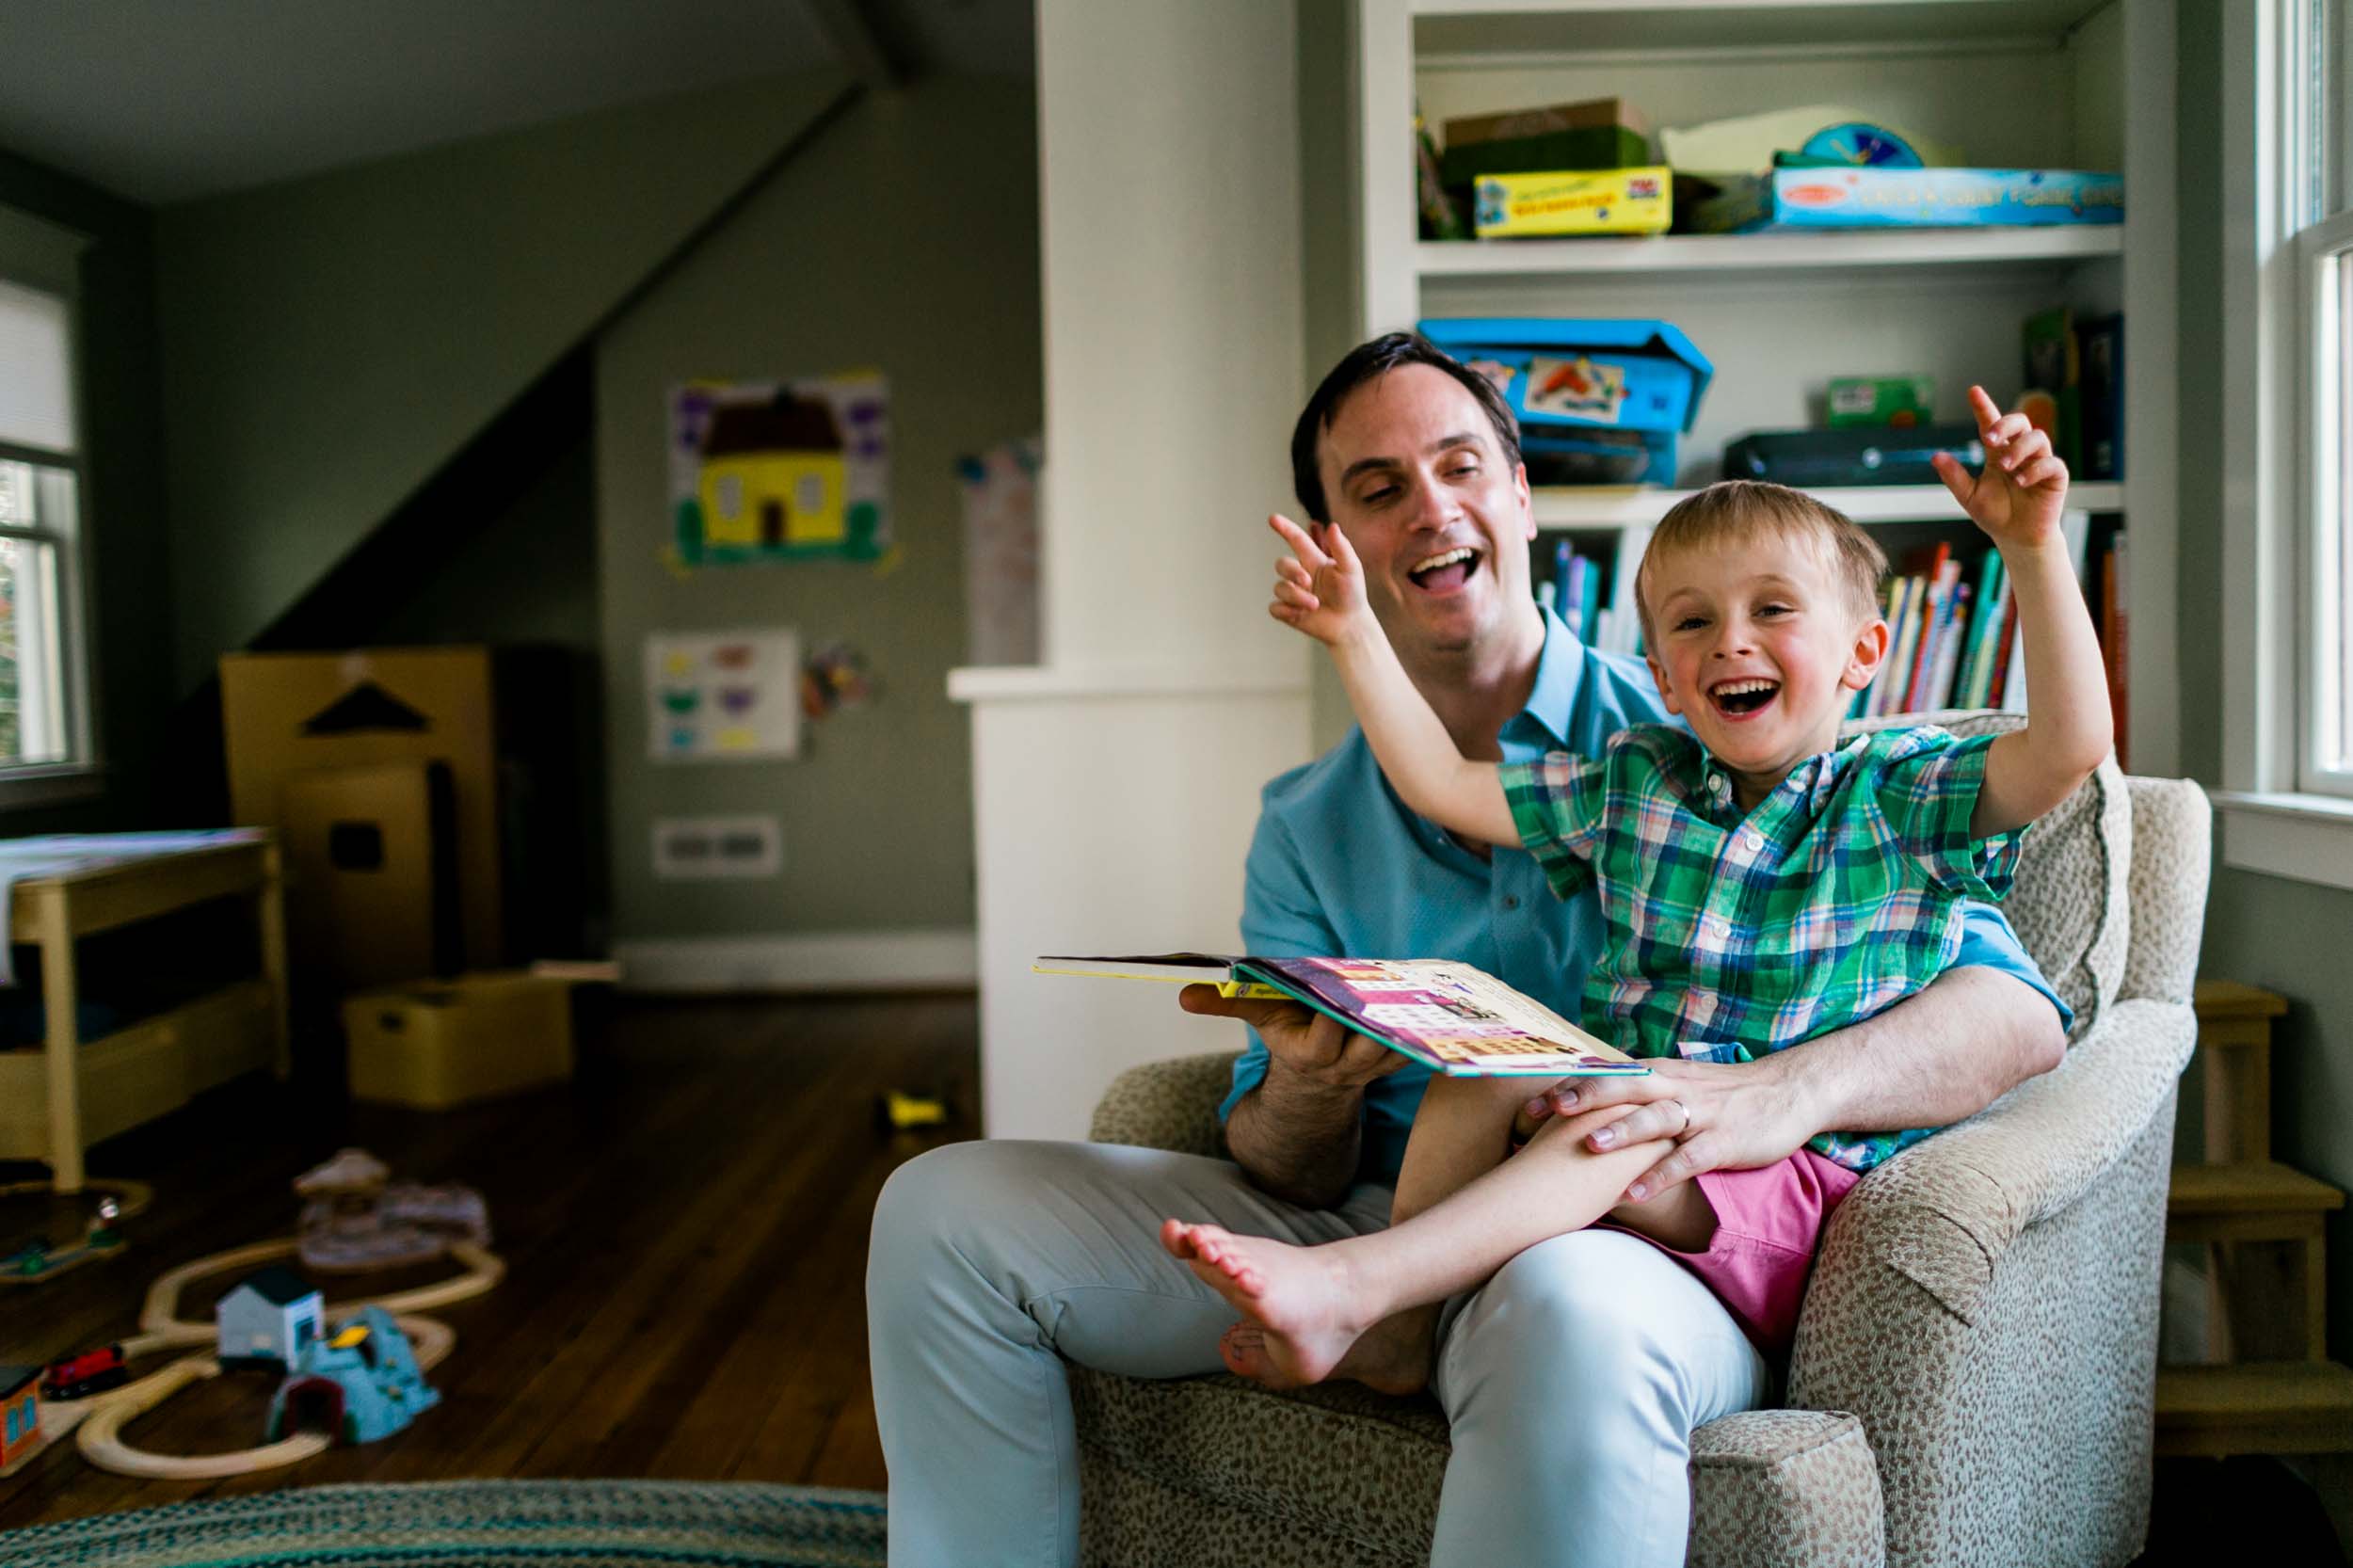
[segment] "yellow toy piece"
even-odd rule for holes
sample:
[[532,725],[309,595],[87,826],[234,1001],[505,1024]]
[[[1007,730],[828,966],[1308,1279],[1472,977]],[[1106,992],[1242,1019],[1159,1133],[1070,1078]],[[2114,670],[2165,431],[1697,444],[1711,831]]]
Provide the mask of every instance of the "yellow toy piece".
[[948,1120],[948,1107],[945,1099],[890,1090],[884,1095],[878,1107],[882,1119],[890,1130],[904,1131],[920,1128],[942,1125]]

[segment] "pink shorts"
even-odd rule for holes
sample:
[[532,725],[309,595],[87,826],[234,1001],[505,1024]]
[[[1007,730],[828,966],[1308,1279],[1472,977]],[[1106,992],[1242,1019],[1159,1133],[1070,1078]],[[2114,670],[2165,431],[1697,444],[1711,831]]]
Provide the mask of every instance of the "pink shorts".
[[1753,1170],[1707,1172],[1693,1179],[1714,1209],[1718,1228],[1705,1253],[1688,1253],[1653,1241],[1707,1285],[1758,1348],[1776,1361],[1786,1356],[1792,1343],[1817,1247],[1831,1212],[1859,1180],[1861,1176],[1805,1148],[1775,1164]]

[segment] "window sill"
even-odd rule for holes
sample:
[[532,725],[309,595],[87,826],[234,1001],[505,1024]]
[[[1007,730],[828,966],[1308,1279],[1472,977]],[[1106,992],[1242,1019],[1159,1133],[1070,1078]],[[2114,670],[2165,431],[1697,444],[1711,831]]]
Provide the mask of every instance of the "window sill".
[[103,767],[83,764],[0,770],[0,812],[96,798],[104,792],[106,777]]
[[2212,795],[2222,823],[2222,860],[2227,866],[2325,886],[2353,889],[2353,800],[2306,793],[2225,791]]

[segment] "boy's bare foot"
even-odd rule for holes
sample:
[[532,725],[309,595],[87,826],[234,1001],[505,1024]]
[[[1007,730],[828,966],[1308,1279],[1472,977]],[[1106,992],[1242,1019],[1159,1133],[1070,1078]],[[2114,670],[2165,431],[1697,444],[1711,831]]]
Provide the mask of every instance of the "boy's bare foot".
[[[1419,1308],[1377,1322],[1357,1338],[1332,1370],[1328,1380],[1352,1380],[1385,1394],[1410,1395],[1427,1388],[1433,1358],[1433,1321]],[[1297,1386],[1283,1375],[1267,1351],[1267,1330],[1260,1324],[1244,1319],[1231,1326],[1221,1338],[1221,1357],[1230,1371],[1276,1389]]]
[[1370,1323],[1357,1315],[1353,1304],[1363,1299],[1343,1261],[1322,1247],[1302,1247],[1266,1238],[1237,1237],[1216,1225],[1185,1224],[1172,1219],[1162,1225],[1161,1243],[1263,1333],[1249,1365],[1259,1370],[1234,1369],[1281,1387],[1317,1383],[1332,1376]]

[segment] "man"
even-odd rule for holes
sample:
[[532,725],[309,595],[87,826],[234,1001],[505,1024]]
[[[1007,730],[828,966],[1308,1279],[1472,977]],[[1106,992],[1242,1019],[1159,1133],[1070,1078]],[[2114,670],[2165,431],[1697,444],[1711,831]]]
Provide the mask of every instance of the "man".
[[[868,1281],[877,1420],[890,1472],[891,1560],[902,1565],[1076,1562],[1078,1473],[1064,1362],[1147,1378],[1262,1368],[1229,1309],[1156,1240],[1164,1215],[1312,1243],[1381,1226],[1423,1075],[1392,1052],[1300,1007],[1220,1000],[1210,987],[1187,987],[1182,1004],[1253,1026],[1223,1112],[1233,1162],[1098,1144],[981,1143],[935,1150],[896,1173],[877,1206]],[[1709,1291],[1656,1247],[1613,1231],[1583,1231],[1531,1247],[1446,1312],[1430,1387],[1448,1410],[1453,1440],[1432,1556],[1434,1564],[1681,1563],[1689,1529],[1688,1440],[1692,1427],[1769,1400],[1772,1371]],[[1533,519],[1513,417],[1490,385],[1418,339],[1401,333],[1353,350],[1310,398],[1293,439],[1294,482],[1309,517],[1338,523],[1362,562],[1374,609],[1403,664],[1466,757],[1518,760],[1556,749],[1592,751],[1619,728],[1662,716],[1642,664],[1588,651],[1533,603],[1527,568]],[[1640,1108],[1593,1136],[1598,1147],[1675,1138],[1677,1150],[1635,1184],[1649,1192],[1709,1168],[1767,1165],[1822,1130],[1947,1125],[2059,1060],[2065,1014],[1993,912],[1974,909],[1959,968],[1867,1023],[1744,1065],[1659,1061],[1646,1079],[1589,1080],[1577,1109],[1632,1101]],[[1247,864],[1242,938],[1251,952],[1457,957],[1474,963],[1572,1016],[1601,932],[1593,895],[1556,904],[1530,857],[1456,840],[1398,803],[1359,734],[1270,785]],[[1380,1384],[1386,1368],[1343,1364],[1340,1373]]]

